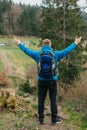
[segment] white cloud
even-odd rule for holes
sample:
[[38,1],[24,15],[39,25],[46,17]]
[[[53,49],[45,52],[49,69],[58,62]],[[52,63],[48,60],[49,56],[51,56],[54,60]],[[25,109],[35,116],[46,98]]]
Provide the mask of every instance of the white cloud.
[[[16,3],[21,3],[19,2],[24,3],[27,5],[28,4],[33,5],[37,4],[40,5],[42,1],[43,0],[12,0]],[[79,0],[78,3],[80,6],[84,6],[87,5],[87,1],[86,3],[87,0]]]
[[[33,5],[37,5],[35,4],[40,5],[41,5],[42,1],[43,0],[12,0],[16,3],[20,3],[21,2],[23,4],[29,5],[27,4]],[[78,4],[80,7],[84,7],[87,6],[87,0],[79,0],[78,3]],[[87,13],[87,8],[83,11],[86,11]]]
[[78,3],[81,7],[85,6],[86,4],[87,6],[87,4],[86,0],[79,0]]
[[26,4],[27,6],[27,4],[34,5],[38,4],[39,6],[41,4],[42,0],[12,0],[16,3],[20,3],[21,1],[22,4]]
[[[83,11],[83,8],[85,12],[86,11],[87,12],[87,0],[79,0],[78,3],[78,4],[82,9]],[[85,7],[86,7],[86,8],[85,8]]]

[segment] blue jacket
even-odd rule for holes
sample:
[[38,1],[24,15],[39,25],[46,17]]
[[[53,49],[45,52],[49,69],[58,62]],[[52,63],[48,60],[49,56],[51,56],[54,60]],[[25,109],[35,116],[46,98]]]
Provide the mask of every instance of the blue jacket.
[[[54,53],[54,57],[56,64],[58,62],[66,56],[76,48],[76,43],[72,43],[72,44],[63,50],[59,51],[53,51],[52,49],[51,47],[46,45],[47,46],[42,46],[42,51],[44,52],[51,52],[52,50]],[[20,43],[19,46],[22,51],[29,56],[35,60],[38,65],[40,58],[40,53],[41,51],[39,50],[35,51],[28,48],[22,43]],[[58,75],[57,74],[53,76],[53,80],[57,80],[58,79]],[[38,74],[38,80],[50,80],[52,79],[47,79],[41,78]]]

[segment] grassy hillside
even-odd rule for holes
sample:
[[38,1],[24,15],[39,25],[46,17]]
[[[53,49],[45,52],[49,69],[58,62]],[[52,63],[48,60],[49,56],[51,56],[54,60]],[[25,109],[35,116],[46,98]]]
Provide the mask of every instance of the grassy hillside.
[[[13,39],[8,37],[9,38],[4,37],[2,38],[0,38],[0,42],[1,44],[5,44],[4,46],[0,46],[0,72],[5,72],[8,76],[9,74],[9,77],[13,76],[17,77],[16,76],[20,78],[25,78],[26,72],[29,66],[31,66],[35,64],[35,63],[30,57],[26,55],[20,50],[18,46],[14,44],[14,40]],[[31,37],[30,38],[26,37],[24,38],[22,37],[20,38],[23,43],[26,43],[26,40],[28,45],[26,45],[30,47],[28,48],[33,48],[35,50],[40,49],[38,48],[39,40],[39,39]],[[28,42],[29,40],[30,44],[29,46]]]

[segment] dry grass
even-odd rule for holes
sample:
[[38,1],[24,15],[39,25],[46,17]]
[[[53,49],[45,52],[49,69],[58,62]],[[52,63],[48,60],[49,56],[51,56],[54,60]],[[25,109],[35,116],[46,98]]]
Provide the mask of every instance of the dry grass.
[[87,71],[83,72],[82,71],[80,79],[78,81],[74,81],[72,85],[70,87],[69,85],[67,91],[63,91],[65,90],[61,87],[59,91],[60,95],[62,95],[64,103],[65,102],[66,102],[70,103],[71,101],[71,103],[73,107],[73,108],[78,109],[79,113],[81,111],[85,113],[87,112],[86,107],[87,109]]
[[0,76],[0,86],[7,86],[8,84],[8,79],[6,75],[4,74],[6,73],[1,73]]

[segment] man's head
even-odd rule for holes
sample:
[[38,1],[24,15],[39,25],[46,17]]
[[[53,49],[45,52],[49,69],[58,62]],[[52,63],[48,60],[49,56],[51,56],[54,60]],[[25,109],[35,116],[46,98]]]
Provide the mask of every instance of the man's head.
[[51,46],[52,45],[51,40],[47,39],[44,39],[42,43],[43,47],[44,45]]

